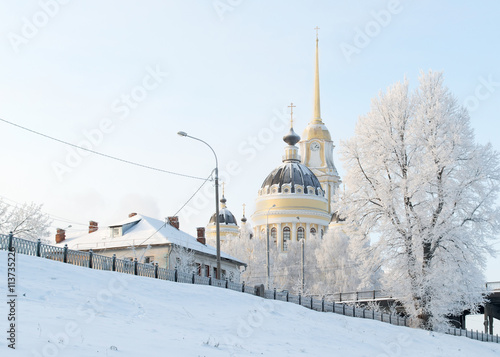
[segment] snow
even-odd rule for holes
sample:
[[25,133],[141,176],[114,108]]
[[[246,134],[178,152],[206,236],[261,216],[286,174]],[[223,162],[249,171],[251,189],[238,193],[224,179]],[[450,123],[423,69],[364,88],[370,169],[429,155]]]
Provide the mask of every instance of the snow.
[[[176,283],[78,267],[31,256],[17,255],[17,336],[16,351],[8,349],[5,336],[0,339],[1,356],[255,356],[441,356],[499,356],[500,345],[391,325],[375,321],[312,311],[294,304],[263,299],[250,295],[213,287]],[[0,251],[0,275],[6,278],[7,252]],[[5,335],[7,309],[5,302],[0,310]],[[0,291],[4,298],[7,294],[5,281],[1,286]]]
[[[67,244],[69,249],[80,250],[97,249],[106,249],[146,245],[157,245],[172,244],[191,249],[196,251],[214,256],[216,255],[216,248],[210,245],[198,242],[196,238],[160,220],[143,215],[138,214],[105,228],[101,228],[96,232],[84,234],[77,237],[71,237],[54,246],[63,246]],[[109,227],[127,226],[126,225],[132,226],[124,232],[122,236],[116,237],[111,236]],[[243,265],[244,263],[237,259],[221,251],[221,257],[227,259],[234,261]]]

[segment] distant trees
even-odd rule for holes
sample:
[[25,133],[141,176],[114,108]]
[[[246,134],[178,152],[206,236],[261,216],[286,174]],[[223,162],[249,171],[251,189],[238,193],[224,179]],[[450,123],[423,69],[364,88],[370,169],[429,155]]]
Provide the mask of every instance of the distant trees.
[[[295,294],[324,296],[327,301],[335,292],[356,291],[359,287],[373,289],[373,280],[367,279],[367,283],[363,285],[359,273],[363,271],[357,261],[356,252],[351,249],[350,241],[340,226],[331,229],[321,238],[313,234],[307,237],[304,247],[305,252],[304,271],[304,286],[302,286],[301,242],[289,242],[287,253],[279,253],[275,244],[270,243],[270,287],[282,290],[287,290]],[[265,236],[249,238],[249,236],[232,237],[224,242],[222,248],[225,252],[240,259],[249,265],[241,278],[248,285],[265,284],[267,275],[266,264],[266,236]],[[368,275],[373,276],[373,272],[367,272]]]
[[499,156],[490,145],[480,145],[475,142],[467,110],[459,105],[443,84],[442,73],[421,73],[419,88],[410,92],[407,80],[395,84],[372,101],[370,113],[359,118],[353,138],[342,143],[343,166],[347,173],[344,179],[347,189],[338,206],[341,215],[347,218],[347,233],[361,244],[372,241],[371,253],[365,257],[365,262],[373,267],[382,266],[385,272],[382,279],[383,286],[402,302],[405,309],[419,326],[430,329],[439,327],[446,323],[446,315],[460,313],[466,309],[474,310],[483,302],[484,280],[482,273],[490,247],[487,241],[498,233],[500,216],[497,201],[500,184]]
[[16,237],[18,237],[30,240],[36,240],[39,238],[47,237],[49,234],[48,228],[50,227],[51,221],[50,217],[41,211],[42,205],[38,205],[34,203],[27,204],[27,202],[21,206],[13,206],[6,203],[0,199],[0,233],[7,234],[12,231]]

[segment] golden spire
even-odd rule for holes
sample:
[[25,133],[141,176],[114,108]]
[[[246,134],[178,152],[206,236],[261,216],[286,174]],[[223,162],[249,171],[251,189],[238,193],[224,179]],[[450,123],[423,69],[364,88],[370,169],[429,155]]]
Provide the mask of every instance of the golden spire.
[[225,192],[224,194],[225,188],[225,182],[222,182],[222,197],[220,201],[221,203],[221,209],[223,209],[227,207],[226,204],[227,200],[225,198]]
[[315,31],[316,29],[316,49],[315,68],[314,101],[313,123],[322,124],[322,121],[320,111],[320,100],[319,77],[319,67],[318,44],[319,40],[318,36],[318,33],[319,27],[316,26]]

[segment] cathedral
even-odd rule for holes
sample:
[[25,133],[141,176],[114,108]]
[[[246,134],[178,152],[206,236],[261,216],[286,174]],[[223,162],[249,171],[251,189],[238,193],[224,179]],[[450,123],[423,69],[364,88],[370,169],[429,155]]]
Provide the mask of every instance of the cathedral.
[[[303,132],[301,137],[295,133],[293,126],[293,102],[290,106],[291,110],[291,122],[289,132],[282,138],[286,145],[281,165],[274,169],[264,180],[258,192],[255,211],[251,218],[253,225],[253,236],[265,238],[269,228],[270,242],[275,244],[280,251],[286,252],[290,243],[306,238],[311,234],[323,236],[329,226],[339,224],[333,209],[333,203],[341,181],[333,161],[333,152],[334,146],[330,134],[321,117],[320,104],[318,37],[316,38],[313,115],[311,120]],[[236,236],[239,228],[233,214],[226,208],[226,200],[223,195],[219,217],[221,229],[221,242],[229,235]],[[207,235],[211,236],[215,235],[215,213],[207,226]],[[242,225],[246,224],[246,217],[242,218]]]

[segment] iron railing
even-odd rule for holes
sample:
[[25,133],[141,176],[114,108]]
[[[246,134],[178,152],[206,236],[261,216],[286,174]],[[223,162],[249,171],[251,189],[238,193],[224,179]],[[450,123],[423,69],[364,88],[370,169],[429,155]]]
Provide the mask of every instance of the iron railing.
[[[220,280],[210,277],[203,277],[196,274],[161,268],[157,264],[144,264],[129,260],[117,259],[115,255],[111,257],[95,254],[92,250],[88,252],[69,250],[66,245],[62,248],[41,243],[40,239],[35,242],[15,237],[11,234],[7,235],[0,235],[0,250],[14,250],[18,253],[45,258],[70,264],[100,270],[105,270],[182,283],[208,285],[229,289],[254,295],[258,295],[258,286],[253,287],[225,280]],[[323,312],[330,312],[360,318],[367,318],[399,326],[407,326],[407,318],[401,315],[385,313],[356,306],[355,302],[359,302],[383,298],[391,298],[378,291],[342,293],[334,294],[333,301],[328,301],[316,299],[312,296],[293,295],[286,291],[278,291],[274,289],[261,291],[260,296],[265,298],[297,304],[310,309]],[[482,333],[459,329],[448,329],[447,334],[467,337],[482,341],[486,341],[499,343],[499,337]],[[488,283],[488,287],[492,290],[500,289],[500,282]],[[346,301],[354,302],[349,305]]]

